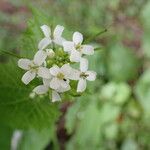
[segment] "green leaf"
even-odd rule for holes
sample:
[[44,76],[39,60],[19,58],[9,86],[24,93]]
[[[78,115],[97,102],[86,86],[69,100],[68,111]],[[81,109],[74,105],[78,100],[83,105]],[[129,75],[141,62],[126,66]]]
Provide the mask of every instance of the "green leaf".
[[108,100],[113,102],[117,104],[123,104],[127,101],[131,94],[131,90],[129,86],[125,83],[121,83],[111,82],[107,84],[102,87],[100,96],[102,100]]
[[108,125],[107,124],[104,128],[105,136],[107,139],[113,139],[117,138],[118,132],[119,131],[118,128],[119,130],[118,125],[117,123],[113,123]]
[[146,70],[142,76],[140,78],[135,87],[135,93],[138,100],[142,106],[145,112],[145,114],[148,118],[150,115],[150,108],[149,110],[150,102],[150,69]]
[[146,57],[150,58],[150,50],[149,52],[150,44],[150,29],[148,32],[147,29],[143,36],[142,43],[143,41],[142,46],[142,48],[144,52],[145,57]]
[[113,80],[122,81],[126,81],[131,80],[136,78],[138,73],[139,62],[137,58],[130,49],[125,48],[120,44],[115,44],[117,45],[113,45],[111,49],[109,51],[107,61],[107,67],[108,77]]
[[21,81],[21,77],[23,74],[17,66],[16,61],[12,61],[7,64],[0,64],[0,68],[1,72],[0,75],[0,79],[4,79],[0,81],[0,122],[1,122],[15,128],[36,128],[41,129],[39,128],[49,127],[53,124],[54,124],[57,119],[59,115],[59,111],[57,105],[58,104],[55,104],[51,103],[48,96],[40,97],[35,97],[35,99],[31,99],[29,96],[34,86],[35,86],[33,81],[29,86],[24,85]]
[[44,129],[40,131],[35,130],[31,129],[33,130],[24,131],[23,134],[23,135],[20,142],[18,146],[18,150],[30,150],[28,149],[35,150],[44,150],[49,143],[52,137],[53,133],[53,128],[49,129]]
[[129,138],[127,139],[123,142],[122,148],[121,146],[121,150],[138,150],[138,148],[139,150],[138,145],[134,139]]
[[[87,149],[89,150],[94,148],[99,143],[100,133],[100,122],[101,118],[100,117],[100,113],[95,102],[93,100],[93,102],[91,101],[85,109],[86,110],[84,110],[80,108],[78,111],[79,112],[74,113],[73,118],[77,120],[75,121],[77,122],[73,122],[72,119],[70,121],[71,116],[71,115],[73,111],[77,105],[72,106],[68,112],[69,114],[68,115],[67,122],[69,122],[71,121],[72,122],[71,126],[75,127],[77,127],[75,131],[76,131],[70,142],[68,144],[68,148],[69,150],[71,145],[72,148],[71,149]],[[66,127],[69,127],[68,129],[70,130],[70,126],[68,126],[68,123]],[[72,147],[74,144],[74,148]],[[78,103],[80,103],[79,100]],[[74,126],[72,124],[74,123]]]
[[146,29],[150,31],[150,19],[149,21],[150,15],[150,2],[148,1],[146,5],[145,4],[142,10],[141,17],[141,18]]
[[11,142],[12,134],[13,133],[12,129],[6,126],[0,125],[0,148],[3,150],[9,150],[11,146]]

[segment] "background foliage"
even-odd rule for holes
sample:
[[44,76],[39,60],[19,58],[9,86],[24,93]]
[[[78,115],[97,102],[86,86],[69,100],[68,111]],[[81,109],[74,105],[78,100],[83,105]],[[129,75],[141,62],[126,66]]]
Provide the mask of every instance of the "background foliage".
[[[145,150],[150,149],[149,139],[150,125],[149,127],[150,111],[149,107],[150,105],[150,50],[150,1],[144,0],[115,0],[111,1],[107,0],[79,0],[43,1],[39,0],[35,1],[24,1],[15,0],[11,1],[4,1],[0,2],[0,34],[2,35],[0,38],[0,134],[0,147],[4,150],[9,150],[13,133],[17,129],[21,130],[23,134],[18,146],[18,150],[42,150],[47,149],[88,150]],[[28,86],[23,85],[20,80],[23,73],[17,66],[17,58],[9,54],[31,58],[37,49],[37,44],[42,37],[42,34],[39,27],[44,24],[53,25],[59,24],[64,25],[66,29],[64,35],[67,38],[71,38],[73,31],[81,31],[87,39],[94,37],[92,44],[102,49],[96,51],[94,56],[90,58],[90,68],[94,70],[98,73],[96,81],[88,84],[88,88],[85,94],[80,97],[64,97],[62,103],[51,104],[47,96],[29,98],[30,93],[37,81],[34,81]],[[95,37],[97,33],[103,30],[107,28],[107,32]]]

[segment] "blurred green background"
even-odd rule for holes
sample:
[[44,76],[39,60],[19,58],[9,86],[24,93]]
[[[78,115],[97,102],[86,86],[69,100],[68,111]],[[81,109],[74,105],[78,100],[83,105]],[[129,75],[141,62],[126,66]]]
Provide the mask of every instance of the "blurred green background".
[[[0,3],[0,149],[4,150],[96,150],[150,150],[150,82],[150,1],[146,0],[51,0],[21,0],[1,0]],[[60,24],[66,28],[64,35],[67,39],[71,38],[73,31],[80,31],[87,38],[96,37],[90,43],[102,49],[96,51],[94,56],[90,58],[90,69],[97,71],[97,81],[88,84],[88,90],[80,97],[64,97],[62,102],[58,104],[52,104],[47,97],[36,97],[34,100],[29,97],[30,92],[36,84],[36,81],[28,86],[23,85],[20,80],[23,73],[17,66],[17,58],[10,55],[19,55],[25,57],[32,58],[37,48],[37,44],[42,37],[40,26],[44,24],[52,25]],[[11,148],[14,144],[13,139],[17,129],[21,135],[15,149]],[[95,35],[107,28],[107,32],[95,37]]]

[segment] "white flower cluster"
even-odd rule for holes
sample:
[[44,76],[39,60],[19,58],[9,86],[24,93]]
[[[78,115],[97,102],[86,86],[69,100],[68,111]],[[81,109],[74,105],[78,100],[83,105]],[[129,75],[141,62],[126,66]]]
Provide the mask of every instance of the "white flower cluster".
[[[39,42],[38,46],[38,50],[33,59],[34,60],[25,59],[23,58],[18,61],[18,66],[23,69],[27,71],[23,76],[22,78],[22,82],[26,85],[36,77],[41,78],[43,83],[43,84],[38,86],[33,89],[33,92],[37,94],[37,95],[44,94],[48,92],[52,93],[53,94],[49,96],[52,98],[52,102],[59,101],[61,100],[60,93],[62,93],[70,90],[71,89],[70,82],[72,80],[76,80],[78,81],[77,88],[77,92],[83,92],[86,88],[86,80],[93,81],[94,81],[96,77],[96,73],[93,71],[88,71],[88,60],[82,56],[86,55],[93,55],[94,53],[94,48],[91,46],[82,44],[83,40],[83,35],[78,32],[74,32],[72,41],[68,41],[63,38],[62,35],[64,28],[63,26],[57,25],[52,34],[50,27],[46,25],[41,26],[41,28],[45,37]],[[80,70],[79,70],[72,68],[70,64],[74,64],[72,63],[80,63]],[[57,45],[60,48],[56,48]],[[60,53],[57,52],[60,51]]]

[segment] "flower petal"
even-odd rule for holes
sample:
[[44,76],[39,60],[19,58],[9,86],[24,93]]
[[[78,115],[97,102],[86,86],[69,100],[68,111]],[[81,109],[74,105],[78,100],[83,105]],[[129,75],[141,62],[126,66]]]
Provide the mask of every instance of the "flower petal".
[[60,72],[60,68],[56,65],[54,65],[54,66],[50,68],[50,73],[54,76],[55,76]]
[[23,76],[21,80],[22,80],[23,83],[27,85],[27,84],[33,80],[35,78],[36,74],[35,72],[27,71]]
[[33,89],[33,93],[34,91],[35,93],[41,95],[39,94],[43,94],[47,93],[48,89],[49,88],[43,85],[40,85],[36,87]]
[[62,93],[70,90],[71,89],[70,84],[67,88],[63,88],[61,87],[57,89],[57,92]]
[[72,71],[70,72],[72,72],[68,77],[68,79],[75,80],[79,80],[80,75],[80,71],[76,70],[77,69],[72,69]]
[[45,49],[50,43],[51,45],[51,41],[52,42],[50,38],[44,37],[46,38],[44,38],[40,41],[38,45],[38,49],[41,50]]
[[64,64],[60,69],[63,74],[65,75],[66,74],[70,74],[71,68],[69,64]]
[[47,79],[43,78],[43,85],[49,87],[50,85],[50,83],[51,79]]
[[59,25],[57,25],[54,30],[54,39],[59,37],[59,39],[62,35],[64,28],[63,26]]
[[60,86],[60,80],[58,78],[54,77],[51,81],[50,83],[50,87],[53,89],[57,90]]
[[43,67],[39,67],[38,71],[37,75],[38,73],[38,76],[43,78],[50,79],[51,77],[51,75],[48,68]]
[[64,64],[61,68],[61,72],[64,74],[66,79],[77,80],[79,79],[80,72],[77,70],[73,68],[68,64]]
[[88,55],[93,55],[94,53],[94,47],[89,45],[83,45],[82,48],[82,53]]
[[19,59],[18,64],[19,67],[25,70],[29,70],[30,69],[29,65],[30,65],[32,61],[28,59]]
[[72,50],[71,52],[70,59],[71,62],[79,62],[81,58],[81,53],[76,50]]
[[88,60],[84,58],[81,58],[80,63],[80,68],[81,72],[86,72],[88,69]]
[[46,38],[47,36],[49,38],[51,35],[51,30],[49,26],[45,25],[43,25],[42,27],[41,25],[41,30],[42,30]]
[[69,84],[69,83],[63,80],[60,80],[60,83],[61,87],[65,89],[68,88]]
[[92,71],[88,71],[85,73],[89,75],[86,79],[90,81],[94,81],[96,78],[96,72]]
[[54,35],[53,33],[54,37],[54,40],[53,38],[54,43],[55,43],[62,46],[62,43],[66,40],[60,36],[62,36],[62,31],[63,33],[64,27],[63,26],[57,25],[55,29],[54,30]]
[[41,50],[39,50],[34,56],[34,63],[39,66],[41,66],[44,62],[47,56],[47,53],[45,51]]
[[63,42],[63,47],[65,52],[69,52],[73,50],[75,50],[74,44],[75,43],[70,41],[67,41]]
[[65,39],[61,37],[58,37],[54,39],[53,42],[58,45],[62,46],[63,44],[63,42],[67,41]]
[[79,80],[80,75],[80,71],[73,68],[71,68],[70,73],[66,74],[65,75],[66,78],[72,80]]
[[57,94],[57,92],[53,90],[52,93],[52,102],[61,101],[61,97],[60,96],[58,92]]
[[83,41],[83,35],[79,32],[75,32],[73,35],[73,42],[77,45],[82,43]]
[[86,87],[86,80],[81,78],[78,83],[77,88],[77,92],[81,92],[85,91]]

